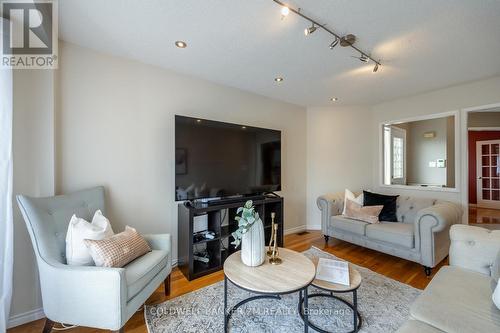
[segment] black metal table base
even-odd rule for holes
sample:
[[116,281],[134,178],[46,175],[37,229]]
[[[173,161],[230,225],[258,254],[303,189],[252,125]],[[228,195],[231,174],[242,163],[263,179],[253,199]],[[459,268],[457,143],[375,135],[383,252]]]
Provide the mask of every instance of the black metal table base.
[[[353,290],[353,304],[352,304],[345,300],[337,296],[333,295],[333,292],[328,293],[316,293],[308,295],[308,298],[323,297],[332,298],[341,302],[350,308],[353,312],[353,330],[347,333],[351,333],[358,332],[362,325],[362,318],[357,308],[357,290]],[[312,323],[309,318],[303,322],[307,322],[309,326],[319,332],[324,333],[333,333],[325,330]],[[304,310],[303,304],[306,302],[301,298],[299,301],[299,305],[298,307],[300,316],[304,319],[305,315]]]
[[[242,300],[228,310],[227,309],[227,286],[228,280],[226,276],[224,278],[224,332],[227,333],[230,319],[233,313],[241,306],[249,302],[260,299],[281,299],[280,295],[293,293],[299,291],[299,304],[302,309],[302,303],[306,309],[308,305],[308,296],[307,287],[298,290],[294,290],[289,292],[276,294],[258,293],[241,287],[234,283],[232,284],[239,288],[257,294],[259,294]],[[308,332],[309,325],[308,324],[308,317],[307,312],[304,316],[301,312],[300,315],[304,322],[304,332]]]

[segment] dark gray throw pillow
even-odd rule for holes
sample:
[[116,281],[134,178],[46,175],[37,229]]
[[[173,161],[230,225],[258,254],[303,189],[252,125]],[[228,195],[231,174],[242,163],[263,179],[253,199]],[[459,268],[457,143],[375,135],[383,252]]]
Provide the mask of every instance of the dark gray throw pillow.
[[364,206],[370,206],[383,205],[384,207],[379,215],[379,220],[389,222],[398,222],[396,214],[396,202],[399,195],[387,195],[365,191],[363,191],[364,201]]

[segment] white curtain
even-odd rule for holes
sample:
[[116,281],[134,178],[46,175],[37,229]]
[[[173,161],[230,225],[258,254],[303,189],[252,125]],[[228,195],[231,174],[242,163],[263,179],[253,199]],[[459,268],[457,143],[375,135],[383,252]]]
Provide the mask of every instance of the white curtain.
[[[12,71],[9,69],[0,69],[0,332],[5,332],[9,316],[12,293],[13,246],[13,229],[12,206],[12,144],[13,100]],[[0,25],[2,21],[0,18]]]

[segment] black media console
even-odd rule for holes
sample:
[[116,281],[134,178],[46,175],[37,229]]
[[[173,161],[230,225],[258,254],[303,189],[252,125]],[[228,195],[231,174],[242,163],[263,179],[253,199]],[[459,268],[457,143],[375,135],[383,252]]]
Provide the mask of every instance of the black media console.
[[[237,209],[243,205],[249,198],[242,198],[238,201],[233,199],[229,202],[192,203],[186,202],[178,205],[178,266],[187,279],[192,280],[222,269],[225,259],[231,254],[239,250],[231,244],[234,240],[231,234],[238,226],[235,218]],[[277,238],[279,246],[283,246],[283,197],[265,195],[252,200],[263,222],[264,226],[266,247],[269,242],[271,234],[271,212],[276,214],[274,222],[278,224],[278,233]],[[196,231],[208,231],[212,232],[211,238],[197,237]],[[201,230],[199,225],[201,219]]]

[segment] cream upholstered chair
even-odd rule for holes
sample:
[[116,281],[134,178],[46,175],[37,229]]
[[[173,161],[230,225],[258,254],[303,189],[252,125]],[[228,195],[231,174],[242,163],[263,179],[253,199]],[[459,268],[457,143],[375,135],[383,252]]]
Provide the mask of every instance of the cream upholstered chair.
[[443,266],[424,290],[410,307],[410,319],[396,332],[403,333],[423,332],[428,333],[459,332],[500,332],[500,309],[493,303],[492,296],[500,276],[500,230],[490,230],[479,227],[458,224],[451,227],[450,234],[451,244],[449,252],[449,266]]
[[65,253],[65,237],[71,216],[74,214],[89,221],[98,208],[105,214],[104,195],[104,187],[98,187],[66,195],[44,198],[33,198],[20,195],[17,200],[31,238],[38,265],[44,312],[47,318],[43,333],[51,331],[54,322],[104,329],[123,332],[123,327],[127,321],[159,286],[163,281],[165,285],[165,294],[169,295],[170,289],[171,255],[171,239],[170,234],[144,235],[153,251],[138,258],[122,268],[113,268],[89,266],[71,266],[66,264]]

